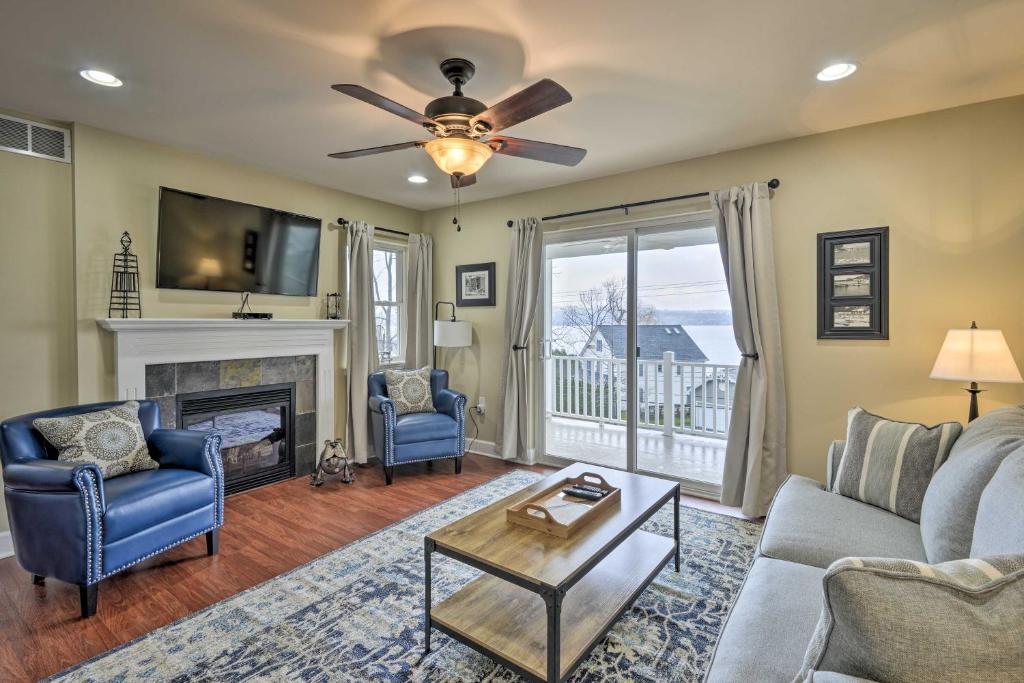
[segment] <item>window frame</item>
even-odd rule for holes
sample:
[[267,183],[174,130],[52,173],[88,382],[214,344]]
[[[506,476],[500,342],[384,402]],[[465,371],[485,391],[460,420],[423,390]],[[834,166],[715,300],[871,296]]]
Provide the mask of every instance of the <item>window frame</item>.
[[[408,249],[406,245],[390,242],[378,241],[373,244],[371,263],[374,268],[373,278],[374,310],[374,332],[376,336],[376,311],[379,306],[391,307],[397,310],[399,322],[398,337],[398,353],[384,362],[378,342],[378,363],[380,367],[399,367],[404,366],[405,348],[405,336],[403,332],[407,323],[406,310],[406,277]],[[396,259],[394,292],[398,298],[394,300],[381,300],[377,299],[375,260],[376,252],[385,252],[394,254]]]

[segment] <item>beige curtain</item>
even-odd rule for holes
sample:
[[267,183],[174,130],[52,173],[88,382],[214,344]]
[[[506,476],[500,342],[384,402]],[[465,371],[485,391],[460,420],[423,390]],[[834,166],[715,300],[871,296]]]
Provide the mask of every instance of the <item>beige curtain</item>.
[[786,476],[786,406],[780,324],[775,275],[769,189],[765,183],[755,183],[711,192],[710,197],[730,295],[735,338],[743,356],[739,368],[727,445],[721,499],[723,504],[740,507],[743,513],[753,517],[765,515],[775,492]]
[[350,321],[347,331],[348,408],[346,431],[346,444],[349,456],[359,463],[365,463],[372,452],[372,448],[369,442],[368,399],[367,378],[378,366],[378,356],[373,288],[373,268],[372,264],[374,233],[374,226],[355,220],[348,225],[348,314]]
[[432,364],[432,239],[429,235],[411,234],[408,242],[406,276],[406,323],[404,329],[404,359],[407,368],[420,368]]
[[541,280],[542,233],[540,220],[536,218],[524,218],[513,221],[512,240],[508,282],[506,293],[505,346],[503,357],[500,418],[497,424],[496,448],[503,459],[527,459],[528,392],[527,381],[527,346],[532,326]]

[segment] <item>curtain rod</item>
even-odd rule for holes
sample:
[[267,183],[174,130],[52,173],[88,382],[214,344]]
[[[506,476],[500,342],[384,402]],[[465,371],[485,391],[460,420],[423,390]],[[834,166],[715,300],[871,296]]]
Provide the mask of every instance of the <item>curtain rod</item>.
[[[580,216],[609,211],[620,210],[625,211],[627,215],[630,208],[639,207],[709,196],[710,191],[696,193],[621,204],[541,217],[542,221],[555,220]],[[770,189],[776,189],[781,185],[781,181],[775,177],[766,182]],[[508,219],[507,226],[512,227],[513,221]]]
[[[409,237],[410,233],[393,229],[374,226],[375,232],[385,232],[403,236],[405,237]],[[339,217],[336,222],[340,227],[345,228],[350,224],[350,221],[344,218]]]

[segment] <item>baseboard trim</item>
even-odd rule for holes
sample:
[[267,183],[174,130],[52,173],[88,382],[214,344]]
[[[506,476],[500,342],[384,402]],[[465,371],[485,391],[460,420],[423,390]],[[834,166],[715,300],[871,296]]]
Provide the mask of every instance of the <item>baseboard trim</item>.
[[0,532],[0,559],[6,558],[14,555],[14,551],[12,537],[10,531]]
[[[474,439],[471,448],[467,441],[467,452],[473,453],[479,455],[500,460],[503,460],[499,454],[495,443],[479,439]],[[507,461],[519,464],[528,465],[533,464],[530,462],[525,462],[519,459],[514,459]],[[532,461],[533,455],[533,449],[528,449],[528,456]]]

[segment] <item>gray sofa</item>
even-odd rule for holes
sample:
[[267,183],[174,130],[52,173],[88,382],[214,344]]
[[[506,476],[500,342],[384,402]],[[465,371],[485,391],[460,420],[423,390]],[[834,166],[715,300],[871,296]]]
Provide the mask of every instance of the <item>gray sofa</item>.
[[[790,683],[798,674],[822,608],[822,580],[829,565],[842,557],[889,557],[932,563],[983,555],[1024,553],[1024,493],[1020,476],[998,468],[1011,455],[1018,464],[1024,457],[1024,406],[995,410],[971,423],[955,443],[946,462],[936,472],[925,495],[920,525],[880,509],[828,491],[845,443],[836,441],[829,449],[825,485],[805,477],[791,475],[777,493],[765,522],[759,551],[721,634],[706,679],[706,683],[732,683],[748,681]],[[819,672],[811,680],[837,682],[862,680],[834,672]]]

